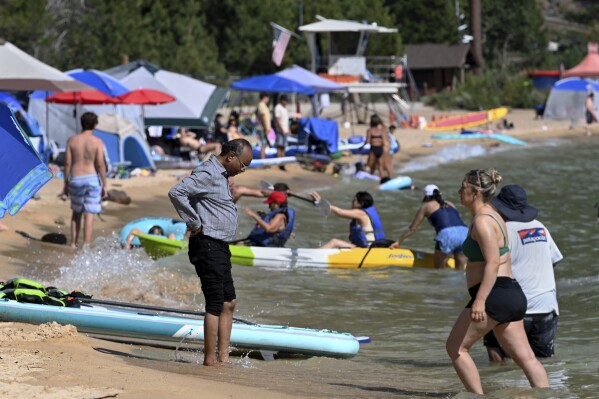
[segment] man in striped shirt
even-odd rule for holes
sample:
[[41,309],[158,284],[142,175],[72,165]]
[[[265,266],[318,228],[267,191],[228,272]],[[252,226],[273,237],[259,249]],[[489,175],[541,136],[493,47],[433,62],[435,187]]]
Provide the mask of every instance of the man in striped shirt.
[[228,362],[230,337],[236,300],[236,295],[231,272],[231,255],[228,244],[235,239],[238,225],[238,214],[229,187],[228,178],[243,172],[250,164],[253,158],[252,147],[246,139],[236,139],[224,143],[221,152],[218,156],[213,155],[179,183],[172,188],[169,193],[170,199],[181,218],[185,221],[190,232],[189,251],[190,262],[194,265],[201,282],[202,289],[205,299],[204,340],[204,365],[210,366]]

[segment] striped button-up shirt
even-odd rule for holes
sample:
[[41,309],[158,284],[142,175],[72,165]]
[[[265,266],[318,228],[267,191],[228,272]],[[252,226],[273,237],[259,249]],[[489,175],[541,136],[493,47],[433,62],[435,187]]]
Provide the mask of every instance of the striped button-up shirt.
[[204,162],[193,171],[190,176],[186,177],[169,191],[169,197],[175,208],[190,230],[197,230],[201,228],[204,235],[227,242],[233,241],[236,236],[238,225],[238,213],[229,188],[227,171],[213,154],[208,161]]

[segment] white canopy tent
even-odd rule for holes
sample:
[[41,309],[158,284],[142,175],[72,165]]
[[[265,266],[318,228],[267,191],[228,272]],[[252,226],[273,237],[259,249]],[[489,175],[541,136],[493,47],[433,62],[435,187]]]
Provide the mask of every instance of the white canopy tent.
[[175,97],[178,101],[158,106],[144,106],[145,125],[183,126],[208,128],[216,112],[224,100],[227,93],[227,90],[191,77],[162,69],[144,60],[137,60],[124,65],[120,65],[107,70],[105,72],[118,79],[127,87],[132,90],[144,87],[163,91]]
[[72,78],[66,74],[46,64],[31,56],[9,42],[0,39],[0,90],[22,91],[39,90],[64,92],[84,90],[89,90],[93,88]]

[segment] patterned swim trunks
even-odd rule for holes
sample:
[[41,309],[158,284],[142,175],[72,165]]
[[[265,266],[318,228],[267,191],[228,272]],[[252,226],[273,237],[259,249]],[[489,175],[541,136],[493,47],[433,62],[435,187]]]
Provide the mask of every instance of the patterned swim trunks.
[[101,213],[101,202],[102,188],[100,184],[99,177],[95,174],[91,174],[87,175],[71,177],[68,185],[71,202],[71,208],[74,212],[79,213],[83,212],[96,214]]

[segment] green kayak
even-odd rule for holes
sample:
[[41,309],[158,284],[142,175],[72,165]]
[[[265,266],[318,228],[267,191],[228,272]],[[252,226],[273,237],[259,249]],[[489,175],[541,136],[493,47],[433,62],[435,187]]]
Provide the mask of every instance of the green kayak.
[[168,256],[171,256],[180,251],[187,248],[187,241],[172,239],[162,236],[138,233],[134,233],[139,239],[142,246],[148,255],[155,259]]

